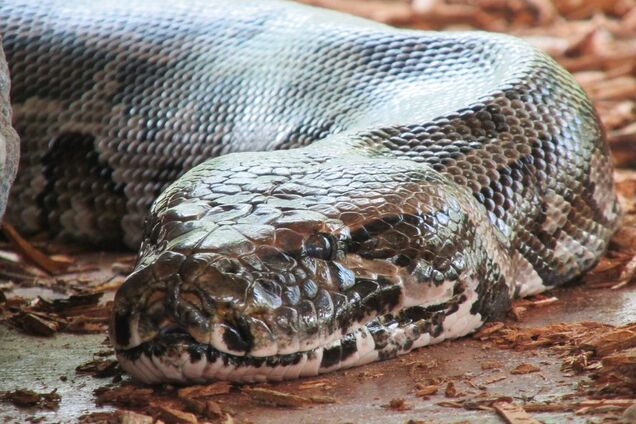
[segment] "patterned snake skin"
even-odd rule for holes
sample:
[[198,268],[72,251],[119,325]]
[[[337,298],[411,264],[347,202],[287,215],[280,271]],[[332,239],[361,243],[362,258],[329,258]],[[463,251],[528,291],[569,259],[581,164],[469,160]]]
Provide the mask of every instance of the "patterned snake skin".
[[599,121],[585,94],[554,61],[515,38],[487,33],[432,33],[401,30],[331,12],[284,2],[148,1],[3,1],[0,7],[0,30],[11,73],[14,124],[22,140],[22,163],[7,209],[7,218],[27,233],[48,229],[52,234],[106,245],[121,241],[141,248],[137,266],[116,295],[110,334],[123,369],[144,382],[197,382],[215,379],[258,381],[294,378],[389,358],[444,339],[465,335],[508,311],[513,297],[536,293],[578,277],[596,263],[617,224],[619,213],[612,184],[612,170]]

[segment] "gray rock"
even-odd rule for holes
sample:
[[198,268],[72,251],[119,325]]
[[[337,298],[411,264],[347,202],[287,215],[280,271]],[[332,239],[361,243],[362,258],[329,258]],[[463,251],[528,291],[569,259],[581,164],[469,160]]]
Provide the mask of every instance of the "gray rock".
[[11,185],[15,177],[17,171],[19,158],[19,138],[16,132],[11,125],[12,114],[9,97],[10,85],[9,73],[4,53],[0,45],[0,221],[4,214]]

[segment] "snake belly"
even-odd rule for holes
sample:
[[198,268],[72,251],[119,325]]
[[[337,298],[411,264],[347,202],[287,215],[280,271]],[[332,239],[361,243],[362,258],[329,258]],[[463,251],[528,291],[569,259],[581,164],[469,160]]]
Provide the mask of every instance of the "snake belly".
[[116,294],[109,333],[122,367],[140,381],[189,383],[225,379],[242,382],[290,379],[387,359],[425,345],[468,334],[509,310],[512,297],[529,295],[568,282],[595,266],[620,218],[605,137],[593,106],[571,76],[545,55],[514,37],[480,32],[424,32],[401,30],[353,17],[287,2],[147,1],[4,1],[0,7],[0,29],[12,79],[13,122],[22,140],[22,162],[7,209],[7,217],[25,232],[47,230],[54,235],[103,244],[123,243],[141,249],[135,269]]

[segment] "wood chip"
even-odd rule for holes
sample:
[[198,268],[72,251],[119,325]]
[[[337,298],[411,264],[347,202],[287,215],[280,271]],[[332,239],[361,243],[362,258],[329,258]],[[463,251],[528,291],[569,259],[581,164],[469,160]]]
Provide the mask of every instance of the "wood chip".
[[149,405],[154,393],[154,389],[138,387],[132,384],[129,384],[118,387],[100,387],[94,391],[97,405],[109,404],[126,407],[144,407]]
[[453,401],[440,401],[442,402],[438,402],[437,405],[446,407],[459,408],[463,408],[463,404],[459,402]]
[[312,395],[314,396],[309,396],[310,401],[315,404],[330,404],[337,403],[337,401],[334,397],[325,395]]
[[231,383],[224,381],[220,381],[207,385],[195,385],[182,388],[178,390],[178,396],[182,398],[198,398],[215,396],[229,393],[231,388]]
[[187,411],[193,412],[202,417],[207,418],[213,420],[218,420],[225,417],[226,414],[223,410],[220,404],[214,401],[207,399],[198,399],[192,398],[184,397],[180,399],[183,403]]
[[624,287],[631,283],[634,278],[636,274],[636,254],[623,268],[619,277],[618,282],[610,287],[613,291]]
[[483,339],[497,332],[505,327],[505,324],[502,322],[491,322],[483,325],[473,336],[473,338],[478,339]]
[[58,261],[44,254],[23,238],[20,235],[11,225],[5,222],[5,223],[0,224],[0,228],[11,243],[25,258],[50,274],[58,274],[66,271],[72,262],[70,263],[66,260]]
[[[78,417],[76,422],[79,424],[121,424],[123,421],[121,411],[113,411],[103,412],[91,412],[85,413]],[[140,422],[143,424],[152,424],[153,420],[151,416],[150,421]],[[129,424],[132,422],[129,420],[125,422]],[[138,421],[132,423],[136,424],[141,423]]]
[[527,363],[523,363],[521,364],[520,364],[512,370],[509,372],[512,374],[518,375],[519,374],[527,374],[536,372],[540,371],[540,368],[532,364]]
[[106,360],[102,359],[98,359],[79,365],[76,369],[77,374],[89,374],[97,378],[106,378],[115,376],[120,375],[122,371],[120,369],[117,361],[112,359]]
[[500,362],[496,361],[485,361],[480,363],[480,366],[482,370],[489,370],[502,368],[503,365]]
[[633,347],[636,347],[636,323],[614,329],[610,331],[594,335],[581,342],[581,347],[591,350],[599,357],[603,357],[617,351]]
[[448,382],[444,393],[446,397],[454,397],[458,396],[458,392],[454,384],[455,383],[451,381],[449,382]]
[[572,403],[557,402],[545,403],[533,402],[523,403],[523,409],[527,412],[563,412],[574,411],[576,406]]
[[396,399],[391,399],[389,403],[381,406],[384,407],[382,408],[398,411],[403,411],[410,410],[411,408],[405,401],[404,399],[400,398],[394,398]]
[[303,390],[307,390],[319,388],[329,388],[333,387],[333,386],[330,380],[326,379],[316,379],[318,380],[313,380],[302,382],[298,387],[298,389]]
[[509,424],[541,424],[539,421],[531,417],[521,406],[505,402],[498,402],[493,404],[493,407],[502,418]]
[[416,392],[414,396],[421,397],[429,397],[427,396],[433,395],[437,393],[439,389],[438,385],[430,385],[419,388]]
[[591,399],[589,400],[585,400],[576,405],[577,407],[575,413],[579,415],[588,414],[596,414],[608,412],[621,412],[626,410],[636,404],[636,399]]
[[247,388],[242,391],[246,393],[253,399],[258,402],[281,407],[286,407],[297,408],[312,403],[310,398],[264,388]]
[[587,407],[592,406],[592,407],[612,405],[613,406],[618,406],[623,408],[627,408],[632,406],[632,405],[636,404],[636,399],[587,399],[589,400],[584,400],[579,403],[579,406],[583,407]]
[[13,318],[12,321],[28,334],[39,336],[46,336],[44,337],[52,336],[61,329],[62,325],[59,320],[52,320],[45,316],[33,313],[21,313]]
[[194,414],[164,405],[158,405],[157,407],[158,417],[162,420],[167,424],[198,424],[198,419]]
[[225,414],[220,405],[216,402],[209,400],[208,399],[205,403],[205,414],[206,418],[208,418],[215,419],[224,417]]
[[146,415],[131,411],[117,411],[116,414],[118,417],[118,422],[121,424],[153,424],[155,421],[152,416]]
[[500,374],[491,377],[485,380],[484,380],[483,384],[486,385],[492,384],[496,382],[504,380],[508,378],[505,374]]
[[610,354],[604,357],[601,362],[602,367],[599,368],[595,376],[597,383],[603,385],[605,390],[611,389],[619,394],[624,388],[629,393],[636,393],[636,347],[631,348]]
[[455,401],[445,401],[437,403],[438,405],[443,406],[457,408],[463,408],[467,410],[492,410],[493,404],[500,402],[512,403],[512,398],[508,396],[488,396],[484,397],[482,393],[481,395],[476,396]]
[[10,392],[0,392],[0,400],[11,403],[16,406],[21,407],[34,407],[51,410],[56,409],[59,405],[61,398],[56,389],[48,393],[41,393],[30,390],[22,389],[18,389]]

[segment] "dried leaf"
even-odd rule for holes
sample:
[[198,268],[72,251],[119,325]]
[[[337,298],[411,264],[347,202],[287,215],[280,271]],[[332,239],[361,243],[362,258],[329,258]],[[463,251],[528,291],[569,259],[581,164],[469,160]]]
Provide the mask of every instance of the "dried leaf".
[[118,423],[125,424],[151,424],[155,422],[154,418],[152,416],[141,414],[131,411],[117,411],[116,413],[118,417]]

